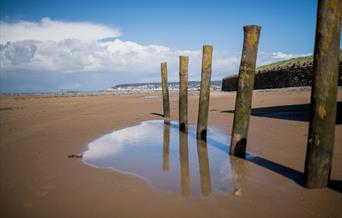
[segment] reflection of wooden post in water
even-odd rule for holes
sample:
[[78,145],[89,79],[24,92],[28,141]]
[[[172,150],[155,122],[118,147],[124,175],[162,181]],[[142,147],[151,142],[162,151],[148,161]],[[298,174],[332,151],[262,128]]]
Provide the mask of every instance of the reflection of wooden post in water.
[[253,90],[254,86],[255,71],[257,52],[260,31],[261,27],[252,25],[254,26],[244,26],[244,38],[242,56],[240,65],[238,87],[236,98],[234,118],[233,124],[231,141],[230,150],[230,154],[233,155],[244,158],[245,156],[247,141],[248,129],[250,117]]
[[206,142],[199,140],[197,140],[197,148],[199,164],[200,177],[201,183],[201,190],[203,195],[209,195],[211,192],[211,181],[209,164],[208,155],[207,146]]
[[168,124],[164,124],[163,135],[163,171],[169,171],[169,154],[170,136],[170,125]]
[[242,188],[245,182],[245,176],[247,173],[246,161],[240,158],[234,157],[235,156],[230,156],[230,162],[232,177],[232,184],[234,188],[233,193],[235,196],[239,196],[242,195]]
[[187,131],[188,121],[188,64],[189,58],[186,56],[180,56],[180,64],[179,75],[180,79],[179,86],[179,129],[186,132]]
[[212,62],[212,55],[213,47],[209,45],[204,45],[203,48],[202,66],[201,77],[200,95],[199,98],[198,120],[197,123],[197,139],[201,139],[206,140],[207,130],[208,113],[209,105],[210,92],[211,78],[212,68],[211,70]]
[[311,110],[307,150],[305,165],[305,186],[309,188],[319,188],[327,186],[331,170],[335,133],[337,88],[339,57],[341,23],[342,9],[342,0],[319,0],[318,7],[316,33],[314,57],[313,64],[313,82],[311,98]]
[[179,147],[180,151],[180,155],[181,181],[181,191],[182,195],[189,195],[190,193],[190,184],[189,169],[188,150],[188,134],[186,133],[181,132],[179,133],[180,139],[179,137],[180,143]]
[[170,112],[169,95],[168,87],[167,70],[167,63],[161,63],[161,68],[162,86],[163,104],[164,121],[165,123],[169,123],[170,121]]

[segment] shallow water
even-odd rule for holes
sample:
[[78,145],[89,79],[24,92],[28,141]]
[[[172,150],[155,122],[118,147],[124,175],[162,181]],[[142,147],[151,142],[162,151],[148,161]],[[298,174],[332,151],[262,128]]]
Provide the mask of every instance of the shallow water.
[[164,124],[164,120],[152,120],[143,122],[141,124],[112,132],[95,140],[88,145],[88,149],[83,155],[83,160],[86,164],[102,168],[110,168],[122,172],[134,174],[145,179],[158,189],[163,191],[185,195],[191,195],[195,196],[215,194],[223,194],[235,191],[233,174],[228,153],[228,147],[227,143],[229,139],[226,135],[213,128],[208,128],[207,142],[196,140],[196,126],[190,125],[187,134],[179,131],[179,127],[177,122],[171,122],[171,124]]

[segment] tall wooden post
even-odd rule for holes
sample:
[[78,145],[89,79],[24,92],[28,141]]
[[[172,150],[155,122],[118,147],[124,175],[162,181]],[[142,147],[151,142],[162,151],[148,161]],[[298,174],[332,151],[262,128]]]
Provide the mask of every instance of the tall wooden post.
[[161,68],[162,86],[163,104],[164,121],[165,123],[169,123],[170,121],[170,112],[169,95],[168,87],[167,70],[167,63],[161,63]]
[[188,64],[189,58],[186,56],[180,56],[180,64],[179,75],[180,79],[179,86],[179,128],[182,132],[183,131],[187,132],[188,122]]
[[197,148],[199,164],[200,177],[201,185],[201,189],[202,195],[206,195],[204,196],[211,194],[211,180],[209,162],[208,155],[207,146],[206,142],[201,140],[197,140]]
[[249,26],[244,26],[244,37],[243,48],[240,66],[238,84],[238,88],[235,105],[235,109],[233,125],[231,140],[230,150],[230,154],[233,155],[244,158],[245,156],[247,142],[248,128],[249,124],[254,84],[256,61],[259,38],[261,27],[254,25]]
[[311,111],[305,167],[305,186],[309,188],[318,188],[327,186],[331,169],[335,134],[337,89],[338,77],[338,72],[340,40],[342,5],[342,0],[319,0],[318,5],[315,46],[313,65],[313,82],[311,96]]
[[181,191],[182,195],[189,195],[190,193],[190,172],[189,167],[188,148],[188,134],[180,131],[179,136],[180,143],[179,147],[180,153],[181,182]]
[[169,171],[169,156],[170,138],[170,125],[168,124],[164,124],[163,133],[163,166],[162,164],[163,171]]
[[210,89],[212,68],[211,70],[212,64],[212,55],[213,47],[210,45],[204,45],[203,48],[202,66],[201,75],[201,83],[199,101],[198,117],[197,126],[197,139],[201,139],[206,140],[207,132],[208,111],[209,107]]

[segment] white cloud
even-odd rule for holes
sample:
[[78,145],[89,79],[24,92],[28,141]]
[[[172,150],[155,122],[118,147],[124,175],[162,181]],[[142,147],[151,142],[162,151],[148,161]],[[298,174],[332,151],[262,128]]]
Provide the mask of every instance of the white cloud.
[[[63,74],[83,74],[86,78],[91,72],[93,76],[97,74],[99,75],[108,74],[105,79],[112,78],[112,84],[126,82],[147,82],[160,80],[160,62],[168,62],[168,71],[169,81],[178,81],[178,64],[180,55],[189,55],[189,80],[200,80],[200,74],[202,57],[201,50],[178,50],[159,45],[142,45],[134,42],[117,39],[105,42],[93,41],[86,41],[66,39],[58,41],[34,41],[30,40],[13,42],[9,42],[0,45],[0,75],[5,73],[10,76],[8,72],[52,72],[64,78]],[[240,53],[218,52],[214,50],[213,59],[213,71],[212,80],[219,80],[228,75],[238,72],[241,55]],[[257,64],[258,66],[280,60],[287,59],[284,55],[280,57],[275,57],[274,54],[259,52]],[[63,81],[64,83],[73,83],[70,81]],[[29,73],[25,73],[25,76],[29,77]],[[78,81],[74,81],[79,85],[80,86]]]
[[[16,87],[50,87],[48,89],[68,87],[79,89],[104,89],[116,83],[131,82],[143,82],[160,81],[160,62],[167,62],[169,81],[178,81],[179,55],[189,55],[189,80],[200,80],[202,54],[201,47],[197,50],[187,50],[173,49],[160,45],[144,45],[130,41],[124,41],[117,38],[111,41],[102,41],[97,39],[121,35],[118,30],[103,25],[84,23],[53,21],[46,18],[37,23],[23,21],[12,24],[1,22],[0,65],[0,81],[2,86],[11,89],[16,83]],[[238,72],[241,54],[224,51],[216,52],[214,48],[212,69],[213,68],[212,80],[219,80],[228,75]],[[272,53],[258,52],[257,66],[297,56],[280,52]]]
[[[127,76],[139,78],[140,81],[159,81],[160,62],[168,62],[169,81],[178,81],[178,64],[180,55],[188,55],[190,60],[189,63],[189,73],[192,80],[199,80],[202,57],[201,50],[178,50],[159,45],[142,45],[134,42],[117,39],[105,42],[93,41],[85,41],[65,39],[58,41],[35,41],[29,40],[25,41],[9,42],[0,46],[0,55],[1,61],[0,66],[3,71],[20,71],[24,70],[57,72],[63,74],[68,73],[91,72],[123,73]],[[214,52],[213,59],[213,78],[219,79],[228,72],[232,72],[237,71],[240,60],[240,53]]]
[[56,41],[66,39],[91,40],[99,40],[105,38],[113,37],[117,37],[121,35],[121,33],[119,29],[99,24],[92,23],[86,22],[69,22],[52,20],[46,17],[47,18],[43,18],[38,22],[20,21],[15,23],[11,23],[0,21],[0,37],[1,43],[5,43],[9,41],[32,40],[38,40],[42,41],[47,40],[54,40]]

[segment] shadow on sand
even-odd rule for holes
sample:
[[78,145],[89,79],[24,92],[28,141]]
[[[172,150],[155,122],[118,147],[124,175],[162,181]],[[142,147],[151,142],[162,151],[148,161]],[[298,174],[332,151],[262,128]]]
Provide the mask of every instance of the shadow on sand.
[[[302,186],[304,186],[304,173],[288,167],[260,157],[255,157],[251,156],[253,157],[248,157],[245,159],[255,164],[277,173],[290,179]],[[330,180],[328,184],[328,188],[332,189],[338,192],[342,193],[342,180]]]
[[164,117],[164,115],[160,113],[153,113],[155,112],[151,113],[150,114],[162,117]]
[[[253,157],[248,157],[245,159],[255,164],[263,167],[277,173],[290,179],[302,186],[304,186],[304,174],[301,172],[283,165],[274,162],[263,158],[261,157],[255,157],[251,156]],[[341,193],[342,193],[342,181],[340,180],[330,180],[328,184],[328,188],[332,189]]]
[[[290,120],[299,121],[303,121],[307,122],[309,121],[310,113],[310,104],[298,104],[294,105],[289,105],[275,106],[259,108],[253,108],[250,115],[255,116],[266,117],[278,119]],[[342,124],[342,102],[337,102],[337,109],[336,124]],[[221,111],[221,113],[234,113],[234,110],[223,110],[225,111]]]
[[[304,173],[301,172],[291,168],[261,157],[253,155],[247,153],[246,156],[245,160],[272,171],[279,174],[292,180],[296,183],[301,186],[304,186]],[[219,142],[214,139],[208,137],[207,141],[210,142],[210,145],[227,153],[229,152],[229,146]],[[342,180],[330,180],[327,187],[338,192],[342,193]]]

